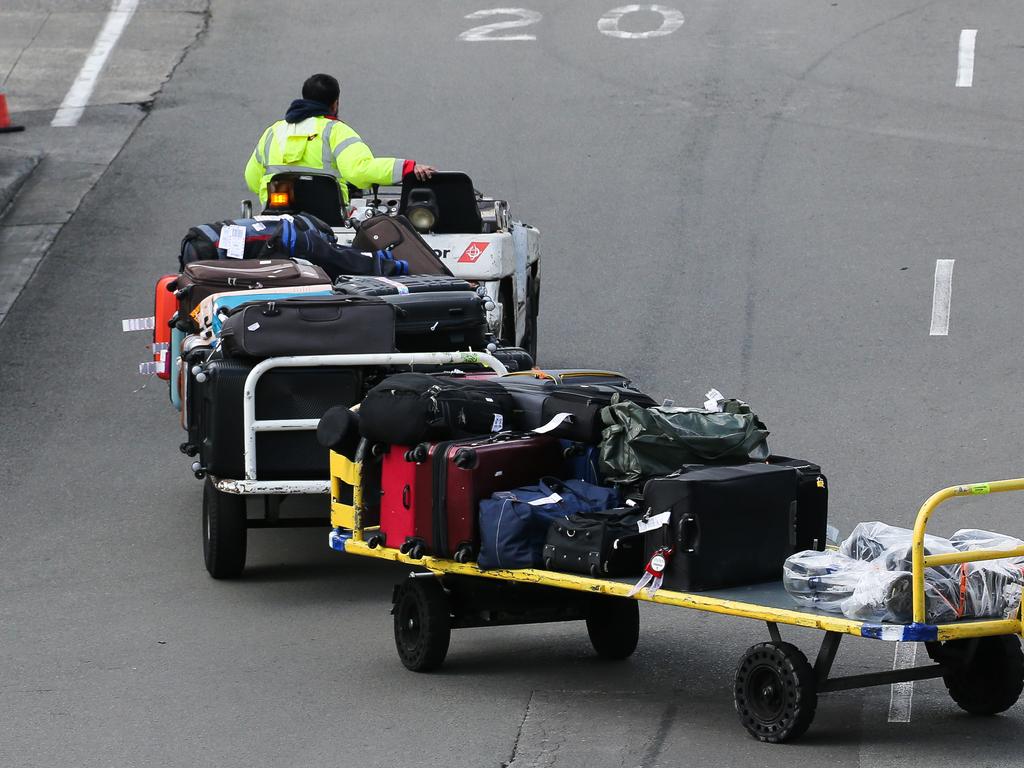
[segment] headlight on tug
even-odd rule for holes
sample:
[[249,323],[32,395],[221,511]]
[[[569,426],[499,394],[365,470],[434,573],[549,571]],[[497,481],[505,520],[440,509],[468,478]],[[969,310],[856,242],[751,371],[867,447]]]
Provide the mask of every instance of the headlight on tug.
[[406,208],[406,215],[412,225],[420,232],[428,232],[433,228],[439,217],[439,212],[436,197],[434,191],[428,188],[414,188],[409,193]]

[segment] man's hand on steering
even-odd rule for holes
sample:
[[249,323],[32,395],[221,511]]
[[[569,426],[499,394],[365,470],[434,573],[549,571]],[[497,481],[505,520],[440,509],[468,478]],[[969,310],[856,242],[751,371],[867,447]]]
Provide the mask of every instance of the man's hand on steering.
[[413,169],[413,173],[418,180],[426,180],[432,177],[432,175],[436,172],[436,168],[432,166],[424,164],[416,164]]

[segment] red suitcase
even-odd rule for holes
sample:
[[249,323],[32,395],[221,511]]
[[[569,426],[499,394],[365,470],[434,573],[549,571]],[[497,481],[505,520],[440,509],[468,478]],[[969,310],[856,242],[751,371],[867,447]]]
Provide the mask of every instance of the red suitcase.
[[380,530],[385,543],[417,558],[427,554],[463,562],[473,561],[479,548],[478,508],[480,500],[489,498],[493,493],[535,483],[544,475],[564,477],[566,463],[559,440],[547,436],[505,433],[494,436],[426,444],[410,449],[393,445],[383,461]]
[[154,324],[153,333],[153,359],[157,362],[163,361],[164,365],[158,370],[158,377],[166,380],[170,378],[169,349],[171,338],[170,319],[178,309],[178,299],[170,285],[178,280],[177,273],[164,275],[157,281],[155,288]]

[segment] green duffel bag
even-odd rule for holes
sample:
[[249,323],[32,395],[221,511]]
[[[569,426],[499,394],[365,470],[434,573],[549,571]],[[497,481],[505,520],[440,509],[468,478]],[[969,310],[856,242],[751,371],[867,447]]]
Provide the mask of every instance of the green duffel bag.
[[675,407],[642,407],[627,400],[604,408],[601,413],[604,424],[599,459],[601,471],[605,479],[612,482],[632,483],[644,478],[668,475],[687,464],[708,463],[741,463],[766,460],[769,455],[767,440],[769,432],[754,413],[716,412],[693,408]]

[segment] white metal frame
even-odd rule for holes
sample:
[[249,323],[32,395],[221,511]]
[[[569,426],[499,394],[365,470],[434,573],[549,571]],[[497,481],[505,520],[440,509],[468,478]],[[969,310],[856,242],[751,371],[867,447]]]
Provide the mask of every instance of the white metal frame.
[[244,479],[214,479],[215,487],[224,492],[244,495],[257,494],[325,494],[329,492],[330,478],[323,480],[289,480],[257,481],[256,450],[256,436],[258,432],[303,431],[316,430],[320,419],[256,420],[255,394],[259,380],[269,370],[288,367],[438,365],[461,364],[483,364],[502,376],[507,370],[499,360],[487,353],[466,351],[462,352],[400,353],[297,356],[270,358],[257,364],[248,374],[243,388]]

